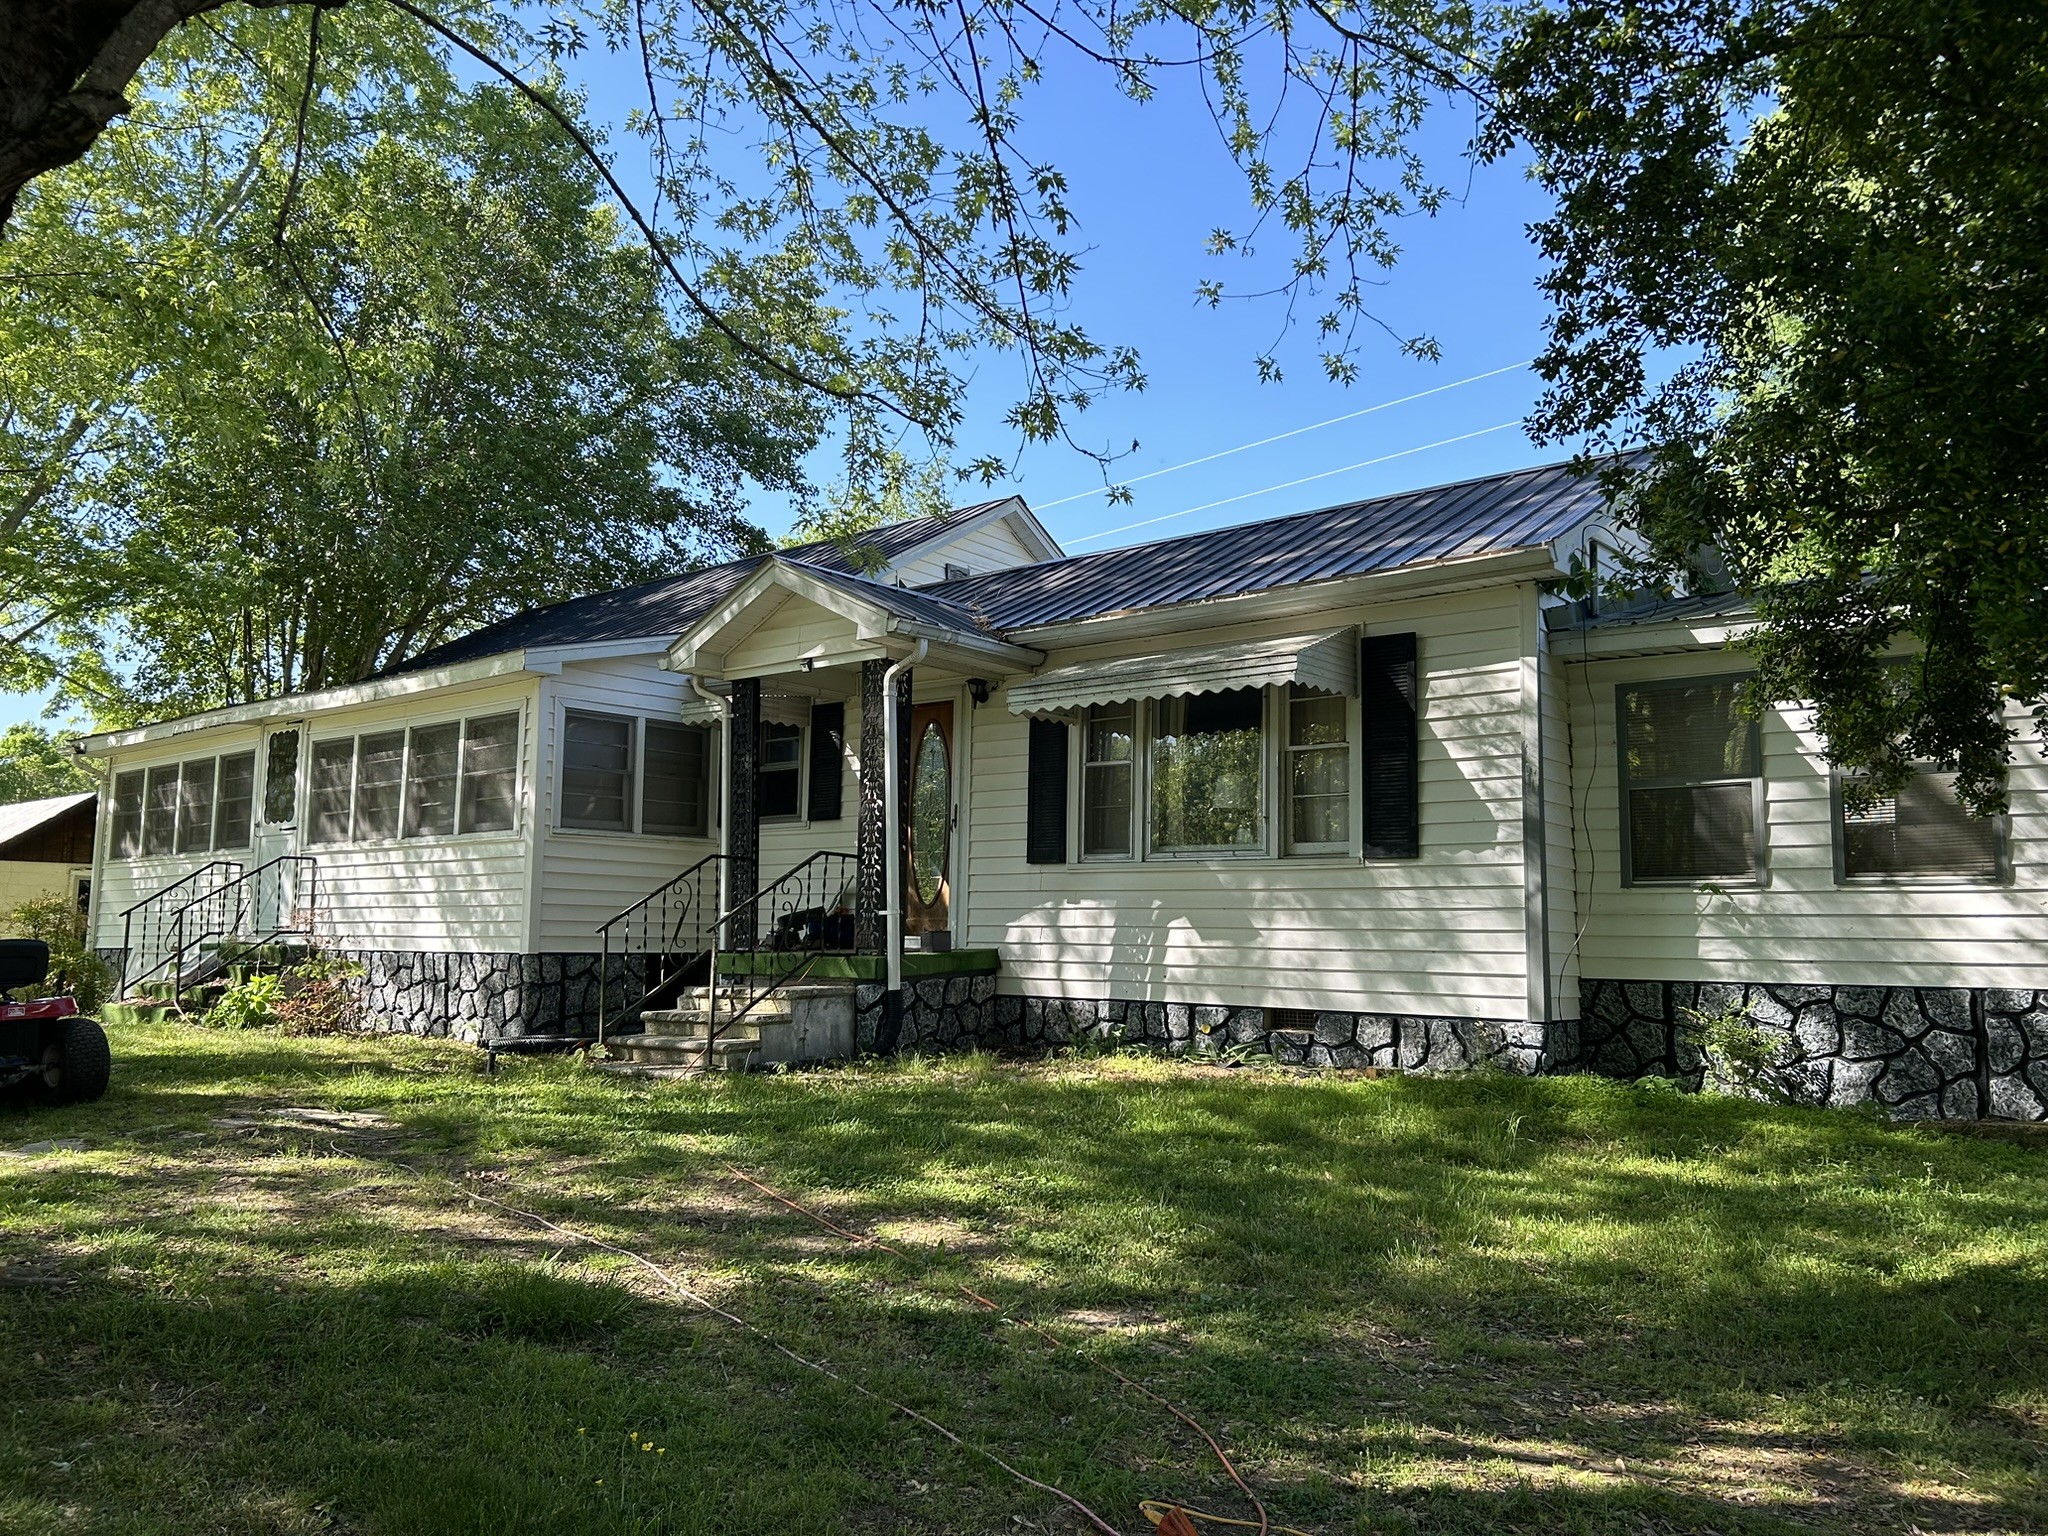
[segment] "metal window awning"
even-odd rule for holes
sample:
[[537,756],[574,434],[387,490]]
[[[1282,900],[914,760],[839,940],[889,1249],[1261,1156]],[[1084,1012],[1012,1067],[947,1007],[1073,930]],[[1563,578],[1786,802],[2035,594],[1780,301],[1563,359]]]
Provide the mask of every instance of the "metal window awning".
[[[808,696],[768,692],[764,689],[761,699],[761,718],[768,723],[803,726],[808,724],[814,700]],[[715,725],[723,722],[723,709],[692,694],[681,703],[678,716],[685,723]],[[714,687],[713,691],[724,694],[730,691],[725,687]]]
[[1332,694],[1357,694],[1358,650],[1355,627],[1324,632],[1226,643],[1057,668],[1009,684],[1005,693],[1010,713],[1024,715],[1055,715],[1100,704],[1296,683]]

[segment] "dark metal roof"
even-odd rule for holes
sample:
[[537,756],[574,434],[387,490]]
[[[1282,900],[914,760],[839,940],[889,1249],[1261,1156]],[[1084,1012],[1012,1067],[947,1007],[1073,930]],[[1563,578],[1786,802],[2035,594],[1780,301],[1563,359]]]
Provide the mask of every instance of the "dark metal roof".
[[[475,660],[520,649],[675,635],[686,629],[754,572],[764,557],[755,556],[682,575],[581,597],[520,613],[387,668],[382,675],[395,675]],[[918,516],[877,528],[851,539],[812,541],[779,552],[821,572],[855,576],[869,552],[883,565],[1002,503],[996,500],[958,508],[941,517]],[[959,625],[963,617],[957,612],[943,622]]]
[[1532,548],[1564,535],[1605,505],[1596,478],[1575,476],[1567,463],[1507,473],[1290,516],[976,576],[923,589],[929,594],[968,607],[992,629],[1006,631],[1176,603],[1207,600],[1393,568],[1417,562]]
[[[1560,463],[1119,549],[1018,567],[908,591],[862,578],[858,550],[871,551],[885,563],[1000,503],[989,502],[955,510],[943,518],[913,518],[871,531],[851,543],[827,541],[796,546],[778,553],[832,583],[923,622],[990,634],[1172,604],[1216,599],[1436,560],[1533,548],[1568,533],[1605,506],[1598,482]],[[386,670],[388,675],[472,660],[519,649],[681,634],[745,580],[766,557],[754,557],[663,580],[592,595],[519,614]]]

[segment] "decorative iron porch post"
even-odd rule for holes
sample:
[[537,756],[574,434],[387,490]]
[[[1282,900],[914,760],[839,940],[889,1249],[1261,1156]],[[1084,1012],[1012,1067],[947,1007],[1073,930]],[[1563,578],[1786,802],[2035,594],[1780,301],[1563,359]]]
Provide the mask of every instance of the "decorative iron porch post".
[[751,950],[756,945],[754,898],[760,887],[758,789],[761,686],[760,679],[737,679],[732,682],[727,751],[728,841],[728,899],[733,913],[724,943],[731,950]]
[[883,678],[889,664],[883,660],[868,660],[861,663],[860,730],[856,847],[857,861],[855,948],[862,954],[881,953],[884,942],[881,920],[886,884],[885,746],[883,716]]

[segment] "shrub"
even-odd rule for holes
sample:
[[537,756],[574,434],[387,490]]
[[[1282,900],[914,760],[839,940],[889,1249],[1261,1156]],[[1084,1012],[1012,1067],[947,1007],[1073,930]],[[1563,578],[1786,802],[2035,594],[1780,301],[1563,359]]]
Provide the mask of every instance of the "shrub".
[[1785,1039],[1758,1025],[1746,1004],[1733,1003],[1714,1013],[1681,1008],[1681,1032],[1700,1052],[1705,1064],[1704,1087],[1727,1094],[1781,1104],[1802,1102],[1800,1079],[1787,1066]]
[[283,998],[284,978],[274,974],[258,974],[228,988],[209,1011],[205,1022],[212,1027],[236,1029],[262,1029],[278,1025],[278,1008]]
[[96,1015],[112,989],[114,974],[88,946],[87,921],[71,898],[61,894],[20,903],[9,915],[9,922],[20,937],[43,940],[50,948],[50,981],[19,990],[22,998],[55,994],[73,996],[83,1014]]

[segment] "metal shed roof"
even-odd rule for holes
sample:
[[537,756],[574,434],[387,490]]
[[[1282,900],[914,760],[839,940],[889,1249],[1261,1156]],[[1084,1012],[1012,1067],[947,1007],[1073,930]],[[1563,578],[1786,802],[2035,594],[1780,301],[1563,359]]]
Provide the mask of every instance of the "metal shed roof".
[[967,606],[996,630],[1006,631],[1176,603],[1208,600],[1448,558],[1505,552],[1542,545],[1573,530],[1605,505],[1597,479],[1575,475],[1568,464],[1551,465],[973,577],[924,589],[929,595]]
[[41,829],[82,807],[91,805],[98,799],[95,791],[86,791],[66,795],[0,805],[0,848]]

